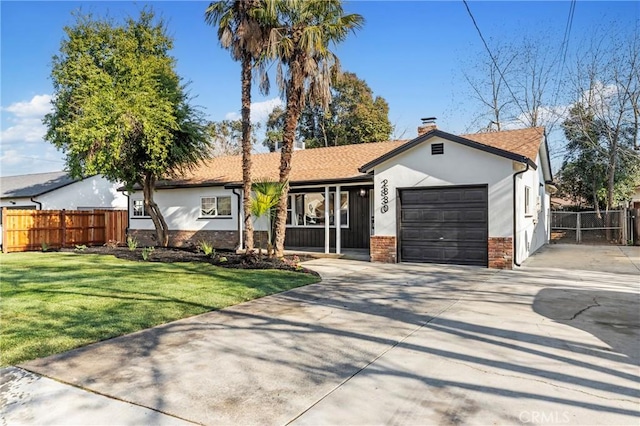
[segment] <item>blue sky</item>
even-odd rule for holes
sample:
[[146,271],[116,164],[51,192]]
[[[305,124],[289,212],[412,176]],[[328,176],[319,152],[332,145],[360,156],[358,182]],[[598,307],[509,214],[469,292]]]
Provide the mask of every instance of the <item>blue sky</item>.
[[[1,143],[0,176],[60,170],[64,168],[63,155],[42,139],[44,128],[39,121],[48,110],[48,99],[54,91],[49,77],[51,58],[58,50],[64,35],[63,27],[74,23],[71,12],[78,9],[100,16],[108,15],[116,19],[128,15],[136,16],[145,5],[151,5],[157,14],[166,20],[170,34],[174,37],[178,73],[186,80],[191,81],[190,90],[211,121],[238,116],[240,105],[240,68],[218,44],[215,29],[204,24],[203,15],[208,2],[181,1],[135,2],[124,1],[102,2],[85,1],[59,2],[4,1],[0,2],[1,24]],[[345,10],[363,15],[366,21],[364,28],[336,48],[344,70],[354,72],[366,81],[376,94],[384,97],[390,105],[390,118],[396,129],[394,136],[408,138],[415,136],[421,117],[436,116],[441,129],[453,133],[476,131],[469,126],[477,110],[469,99],[470,91],[461,71],[472,74],[476,72],[471,59],[482,53],[484,48],[462,1],[352,1],[345,3]],[[470,1],[469,5],[484,36],[489,40],[506,40],[545,35],[554,43],[562,43],[571,2],[565,1],[543,2],[496,2]],[[615,22],[614,31],[633,31],[640,17],[640,1],[612,2],[577,1],[571,30],[570,49],[585,40],[596,27]],[[265,117],[271,107],[279,102],[279,93],[275,90],[266,97],[254,92],[254,117],[258,120]]]

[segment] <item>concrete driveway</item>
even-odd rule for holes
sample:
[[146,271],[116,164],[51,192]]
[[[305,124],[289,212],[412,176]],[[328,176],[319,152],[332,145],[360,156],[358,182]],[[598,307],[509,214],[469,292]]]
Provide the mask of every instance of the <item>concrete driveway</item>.
[[[515,271],[496,271],[478,268],[407,264],[385,265],[323,258],[307,263],[326,277],[322,283],[176,322],[4,370],[0,392],[6,424],[290,424],[307,425],[332,424],[446,424],[638,424],[640,420],[640,248],[549,246]],[[593,256],[610,258],[594,268]]]

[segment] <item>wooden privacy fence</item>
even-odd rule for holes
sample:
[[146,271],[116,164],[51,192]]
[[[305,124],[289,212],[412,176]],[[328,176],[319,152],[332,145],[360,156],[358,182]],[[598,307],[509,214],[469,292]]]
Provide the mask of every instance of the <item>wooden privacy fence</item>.
[[23,210],[2,208],[2,252],[12,252],[38,250],[42,250],[44,246],[52,248],[71,247],[78,245],[99,245],[111,241],[124,242],[126,238],[127,216],[127,210],[94,210],[90,211],[64,210]]

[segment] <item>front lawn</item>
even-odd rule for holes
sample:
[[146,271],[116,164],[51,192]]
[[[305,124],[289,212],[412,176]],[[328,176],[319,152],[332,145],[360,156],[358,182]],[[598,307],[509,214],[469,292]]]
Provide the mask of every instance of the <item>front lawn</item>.
[[186,317],[222,308],[242,302],[319,281],[317,277],[307,274],[270,270],[250,270],[224,269],[205,263],[156,263],[127,261],[110,256],[68,253],[14,253],[1,255],[0,310],[0,367],[49,355]]

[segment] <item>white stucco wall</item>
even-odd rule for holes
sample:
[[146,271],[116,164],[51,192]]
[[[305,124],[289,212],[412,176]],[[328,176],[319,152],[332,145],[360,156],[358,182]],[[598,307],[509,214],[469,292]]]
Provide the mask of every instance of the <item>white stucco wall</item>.
[[[386,236],[396,236],[396,226],[397,188],[455,185],[475,185],[484,184],[488,185],[489,221],[489,237],[512,237],[513,231],[512,177],[514,172],[512,161],[492,154],[439,138],[433,138],[427,142],[417,146],[375,167],[374,192],[375,235]],[[389,208],[385,214],[381,210],[381,181],[388,180]],[[444,155],[431,155],[430,143],[444,143]]]
[[42,210],[58,210],[65,209],[69,210],[101,208],[108,209],[127,209],[127,197],[116,189],[122,185],[118,183],[112,183],[100,176],[96,175],[71,184],[34,198],[38,201],[42,203]]
[[[203,187],[197,188],[163,189],[155,192],[154,199],[159,206],[170,230],[182,230],[191,231],[210,230],[233,231],[238,229],[238,196],[234,194],[232,190],[221,187]],[[231,196],[231,216],[216,218],[200,218],[201,197],[211,197],[214,196]],[[143,191],[138,191],[130,195],[130,206],[129,210],[130,218],[130,229],[147,230],[154,230],[153,222],[148,218],[133,217],[133,200],[143,200]],[[242,190],[236,190],[240,195]]]
[[[517,221],[516,224],[516,261],[520,263],[543,246],[549,242],[550,230],[550,198],[545,189],[545,182],[542,167],[538,167],[537,170],[531,168],[525,173],[518,175],[516,182],[517,189],[516,202]],[[530,202],[531,209],[529,215],[525,214],[525,186],[531,188],[529,203]],[[536,164],[540,164],[539,155],[536,160]]]

